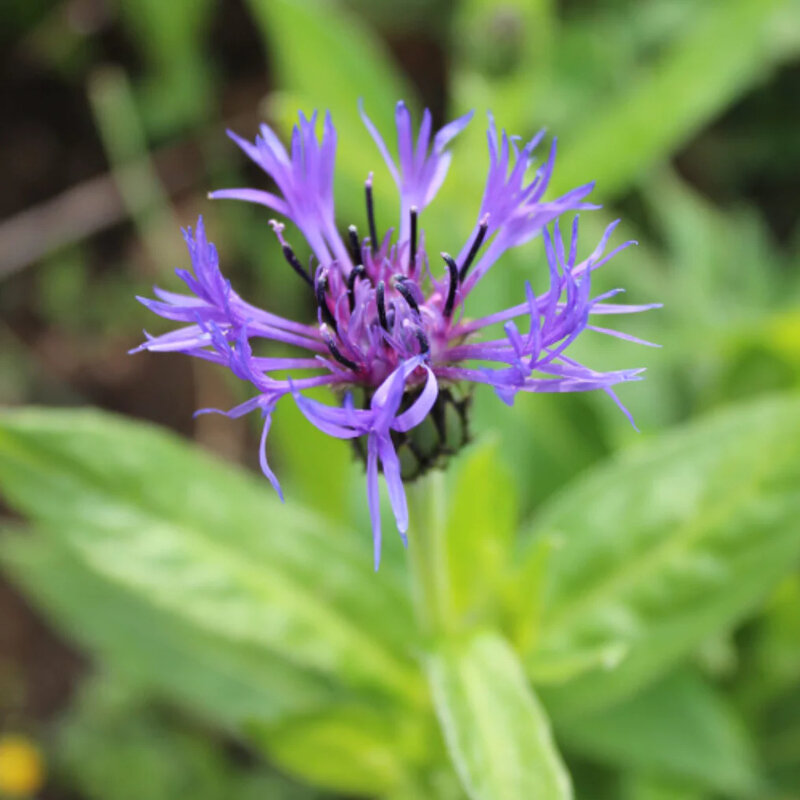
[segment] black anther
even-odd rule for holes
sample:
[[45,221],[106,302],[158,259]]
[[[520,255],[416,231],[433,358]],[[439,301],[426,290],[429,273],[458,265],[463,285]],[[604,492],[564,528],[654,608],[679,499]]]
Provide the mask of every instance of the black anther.
[[338,326],[335,318],[329,308],[327,302],[326,294],[328,286],[328,281],[327,276],[324,272],[317,280],[315,288],[315,294],[318,306],[324,320],[334,331],[338,332]]
[[286,260],[296,273],[303,279],[313,288],[314,284],[313,280],[309,273],[305,270],[289,244],[283,244],[282,247],[283,254]]
[[385,286],[384,281],[379,281],[376,287],[376,301],[380,323],[383,328],[388,332],[390,331],[390,327],[386,312],[385,299]]
[[370,241],[370,249],[373,254],[378,250],[378,239],[374,211],[373,193],[372,188],[372,173],[365,182],[366,204]]
[[459,280],[463,282],[469,269],[473,262],[486,236],[488,229],[488,221],[485,217],[480,223],[478,231],[466,258],[460,269]]
[[347,279],[347,285],[348,291],[352,292],[356,280],[360,278],[367,278],[366,270],[363,265],[359,264],[352,269]]
[[420,347],[420,354],[424,354],[430,351],[430,345],[427,337],[425,333],[421,327],[415,326],[414,331],[415,337],[416,337]]
[[410,242],[409,265],[409,274],[413,274],[415,269],[416,262],[417,248],[418,222],[418,210],[416,206],[412,206],[410,209]]
[[418,315],[420,315],[420,308],[410,289],[406,284],[407,278],[402,275],[395,275],[393,278],[393,286],[402,296],[406,301],[411,309]]
[[349,240],[352,260],[354,265],[360,265],[363,261],[357,229],[355,225],[349,225],[348,230]]
[[444,317],[449,317],[452,313],[455,301],[457,287],[459,283],[459,272],[458,267],[454,259],[448,254],[443,252],[441,255],[447,265],[449,272],[449,285],[448,292],[443,312]]
[[349,306],[352,313],[355,305],[355,296],[354,289],[355,283],[358,278],[366,278],[366,271],[363,265],[359,264],[352,269],[347,279],[347,286]]
[[334,359],[344,366],[354,371],[358,371],[359,365],[354,362],[343,355],[336,345],[330,332],[327,328],[327,326],[323,326],[322,331],[322,335],[329,350]]

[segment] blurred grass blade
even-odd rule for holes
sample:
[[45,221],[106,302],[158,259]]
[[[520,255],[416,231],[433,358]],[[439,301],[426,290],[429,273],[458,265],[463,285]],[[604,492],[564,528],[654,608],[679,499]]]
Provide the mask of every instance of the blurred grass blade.
[[27,410],[0,415],[0,485],[10,505],[61,536],[88,568],[160,609],[228,642],[252,646],[352,687],[368,686],[411,700],[422,688],[408,651],[415,639],[406,589],[389,568],[377,578],[371,567],[367,538],[355,540],[293,503],[282,504],[263,481],[217,462],[161,430],[93,411],[51,411]]
[[496,634],[486,633],[464,642],[445,643],[429,660],[428,673],[436,710],[454,765],[471,800],[519,800],[523,798],[555,800],[566,800],[573,797],[569,778],[553,742],[548,721],[537,699],[527,684],[521,665],[508,644]]
[[122,69],[114,67],[104,67],[93,72],[88,84],[88,94],[98,131],[120,195],[137,228],[142,241],[154,265],[180,263],[184,253],[177,232],[179,227],[165,190],[149,156],[146,137],[128,78]]
[[[394,139],[394,111],[397,100],[405,99],[412,109],[417,106],[415,94],[377,34],[341,4],[332,0],[246,0],[262,31],[285,103],[277,110],[286,130],[295,119],[299,107],[307,111],[315,109],[331,111],[338,135],[336,192],[338,214],[347,222],[363,219],[363,182],[371,168],[376,172],[374,190],[379,226],[389,227],[388,210],[396,207],[395,190],[376,147],[360,119],[357,103],[362,98],[366,111],[391,144]],[[365,159],[365,152],[373,157]]]
[[773,23],[793,0],[731,0],[724,3],[699,3],[692,25],[687,27],[684,34],[669,45],[659,60],[628,94],[606,103],[602,114],[583,125],[579,136],[565,137],[559,168],[554,175],[553,192],[565,191],[586,181],[588,176],[597,181],[599,190],[604,197],[618,195],[655,163],[672,153],[693,133],[756,81],[781,57],[786,55],[781,37],[776,34]]
[[[540,537],[561,539],[550,555],[544,611],[526,663],[532,679],[556,684],[544,696],[560,717],[578,716],[614,703],[661,675],[711,634],[728,628],[752,611],[780,577],[795,566],[800,555],[800,529],[796,523],[800,507],[800,395],[779,395],[724,411],[640,446],[568,487],[544,507],[531,528]],[[574,665],[587,655],[617,646],[618,657],[595,665],[587,658],[585,671],[576,675]],[[535,548],[530,556],[530,569],[537,567]],[[524,588],[527,579],[524,565],[519,579]]]
[[338,122],[341,113],[358,122],[358,127],[362,130],[355,101],[360,97],[378,125],[393,125],[395,101],[405,98],[410,104],[414,99],[411,88],[394,64],[384,44],[369,27],[335,0],[246,0],[267,41],[281,89],[295,93],[316,107],[332,109]]
[[141,94],[149,129],[161,135],[201,122],[215,110],[212,94],[214,71],[205,51],[205,40],[217,4],[210,0],[193,0],[189,2],[163,2],[159,0],[119,0],[118,5],[127,32],[134,37],[150,70]]
[[540,114],[541,88],[549,78],[552,65],[552,50],[556,43],[556,3],[552,0],[505,0],[501,4],[494,0],[464,0],[456,6],[454,41],[453,92],[457,109],[490,108],[502,127],[514,133],[528,132],[535,114]]
[[593,760],[626,770],[658,773],[689,780],[703,787],[729,795],[741,796],[756,793],[759,784],[754,746],[747,736],[743,724],[725,698],[693,672],[685,669],[668,677],[619,705],[593,715],[583,716],[562,726],[555,720],[556,729],[565,747]]

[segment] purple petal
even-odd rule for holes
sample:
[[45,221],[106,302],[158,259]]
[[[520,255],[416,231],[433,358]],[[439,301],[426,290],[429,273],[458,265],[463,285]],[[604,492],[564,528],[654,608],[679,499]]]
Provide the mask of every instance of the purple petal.
[[609,395],[628,420],[636,432],[640,432],[636,425],[633,417],[629,410],[624,405],[614,391],[607,386],[604,391]]
[[633,343],[656,348],[661,348],[660,344],[655,343],[615,330],[589,325],[587,329],[627,341]]
[[344,414],[344,409],[335,408],[303,396],[298,393],[294,396],[296,404],[308,421],[322,432],[339,439],[354,439],[366,432],[365,428],[352,426],[351,419]]
[[374,567],[377,572],[380,564],[381,546],[381,531],[380,502],[378,482],[378,450],[375,438],[370,436],[367,443],[367,462],[366,466],[368,503],[373,533]]
[[262,407],[264,403],[264,399],[263,395],[258,395],[226,411],[214,408],[205,408],[195,411],[193,417],[209,414],[217,414],[225,416],[231,419],[236,419],[249,413],[257,408]]
[[378,451],[382,466],[392,509],[396,522],[398,530],[405,544],[408,544],[405,535],[408,529],[408,511],[406,495],[401,477],[400,463],[391,440],[389,436],[376,436]]
[[419,425],[427,416],[434,404],[438,395],[438,385],[434,373],[430,368],[423,364],[428,374],[425,386],[421,394],[407,410],[395,417],[391,426],[395,431],[405,432]]
[[369,118],[366,113],[363,106],[363,100],[359,98],[359,112],[364,123],[376,144],[395,182],[399,187],[401,183],[399,174],[393,160],[383,139],[374,124]]
[[637,313],[650,310],[662,308],[663,303],[651,303],[653,304],[636,305],[614,304],[599,304],[591,308],[590,313],[597,314],[618,314]]
[[448,123],[439,130],[434,138],[433,147],[433,151],[435,155],[442,155],[446,147],[452,140],[456,136],[464,130],[474,116],[474,110],[471,110],[462,116]]
[[397,131],[397,136],[400,170],[401,174],[405,176],[414,173],[413,142],[413,135],[410,112],[403,101],[397,101],[395,113],[395,119]]
[[260,439],[259,452],[259,461],[262,472],[268,479],[277,493],[281,501],[284,502],[284,497],[278,480],[268,464],[266,453],[266,441],[271,423],[271,409],[268,410],[264,409],[264,422]]
[[208,195],[209,199],[233,199],[262,205],[270,208],[280,214],[289,216],[289,209],[286,203],[276,195],[265,191],[243,188],[234,188],[211,191]]

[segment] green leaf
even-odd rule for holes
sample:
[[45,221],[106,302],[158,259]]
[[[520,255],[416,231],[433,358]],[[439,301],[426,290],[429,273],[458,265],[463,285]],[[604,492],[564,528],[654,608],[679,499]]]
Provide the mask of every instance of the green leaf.
[[419,717],[415,720],[406,715],[399,715],[384,705],[340,704],[309,714],[292,718],[279,725],[250,727],[249,733],[282,768],[320,786],[337,791],[381,795],[393,792],[410,782],[410,762],[424,760],[427,754],[425,732],[419,723],[426,717]]
[[709,796],[703,790],[679,780],[665,778],[661,776],[637,773],[624,776],[619,793],[614,796],[625,800],[708,800]]
[[620,704],[595,714],[584,716],[561,725],[555,720],[559,737],[565,746],[585,756],[627,770],[660,773],[690,780],[702,787],[736,795],[754,792],[758,784],[755,752],[742,724],[724,698],[692,671],[685,670],[673,674]]
[[[545,697],[559,717],[576,716],[612,704],[658,677],[709,636],[729,628],[753,610],[778,579],[795,565],[800,554],[800,528],[795,524],[800,507],[800,397],[788,394],[737,407],[672,432],[628,452],[565,489],[534,518],[532,548],[540,537],[561,541],[550,555],[544,612],[526,663],[534,681],[555,683]],[[615,651],[615,658],[593,665],[588,654]],[[525,585],[527,570],[537,567],[534,548],[519,580]],[[575,676],[574,664],[585,657],[587,670]]]
[[223,797],[241,800],[310,800],[319,796],[268,773],[261,765],[244,763],[226,748],[217,735],[198,726],[193,719],[176,715],[173,709],[163,710],[107,675],[100,680],[94,679],[82,688],[77,701],[64,718],[60,719],[53,762],[62,781],[66,775],[72,788],[80,789],[80,796],[95,800],[173,800],[177,797],[190,797],[194,800],[218,800]]
[[796,613],[800,605],[800,574],[795,573],[789,576],[777,586],[749,640],[747,650],[743,653],[737,695],[742,706],[754,716],[761,716],[771,704],[781,705],[782,694],[795,688],[800,670],[800,616]]
[[[88,571],[56,537],[8,535],[0,538],[0,563],[57,625],[85,647],[125,684],[183,707],[192,716],[202,716],[237,733],[265,751],[272,762],[308,781],[333,790],[382,793],[410,783],[408,764],[424,762],[435,748],[426,746],[428,715],[416,715],[382,697],[373,707],[341,691],[320,675],[251,647],[234,644],[187,623]],[[93,773],[105,769],[101,763]]]
[[259,720],[271,722],[329,704],[338,697],[332,686],[320,676],[251,646],[227,641],[148,603],[145,598],[99,576],[79,560],[57,536],[5,534],[0,537],[0,562],[4,571],[60,629],[129,684],[180,705],[223,726],[239,729],[246,721]]
[[428,671],[434,703],[452,760],[466,790],[472,800],[519,800],[523,798],[557,800],[572,797],[570,781],[553,742],[548,721],[536,697],[528,686],[520,663],[509,645],[496,634],[486,633],[465,642],[447,643],[429,658]]
[[800,782],[800,689],[795,676],[795,681],[792,687],[775,700],[772,706],[763,717],[759,726],[759,739],[764,760],[769,766],[769,776],[770,784],[775,787],[776,795],[782,797],[778,792],[779,788],[784,791],[787,798],[791,798]]
[[517,523],[517,500],[512,477],[499,459],[497,441],[491,440],[467,451],[457,463],[447,492],[446,541],[448,560],[442,567],[448,574],[450,602],[456,615],[470,623],[479,618],[498,601],[498,593],[502,590],[501,577],[505,570]]
[[[753,314],[774,309],[776,302],[785,298],[784,277],[787,259],[773,243],[767,225],[755,209],[745,208],[722,211],[668,169],[653,176],[645,192],[647,207],[664,238],[671,264],[670,279],[680,285],[681,296],[686,302],[678,309],[684,326],[690,318],[706,326],[711,334],[720,327],[729,329],[734,336],[743,321],[752,320]],[[758,268],[743,270],[737,281],[730,281],[730,265],[737,260],[746,264],[759,264]],[[702,309],[704,314],[698,321],[698,312]]]
[[731,0],[725,3],[707,3],[694,15],[692,23],[679,38],[672,42],[652,69],[638,80],[631,91],[605,104],[602,115],[597,115],[581,128],[580,136],[565,141],[560,167],[554,174],[554,191],[563,191],[585,182],[588,176],[596,180],[605,197],[617,194],[642,175],[648,167],[669,155],[693,133],[763,75],[779,57],[785,57],[772,25],[789,4],[787,0]]
[[174,437],[152,427],[92,411],[51,411],[27,410],[0,415],[0,483],[9,504],[47,529],[58,533],[89,569],[164,611],[230,643],[251,646],[351,687],[371,687],[417,703],[423,691],[409,652],[416,636],[403,577],[390,567],[377,575],[372,571],[368,533],[355,539],[293,503],[281,504],[264,481],[217,462]]

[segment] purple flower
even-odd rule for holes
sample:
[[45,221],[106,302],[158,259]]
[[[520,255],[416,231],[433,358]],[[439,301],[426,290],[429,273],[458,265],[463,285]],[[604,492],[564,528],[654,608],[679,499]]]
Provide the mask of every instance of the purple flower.
[[[288,152],[267,124],[253,144],[231,133],[233,139],[273,180],[280,194],[246,188],[220,190],[209,195],[259,203],[296,224],[313,252],[313,268],[305,269],[285,237],[283,222],[270,221],[288,264],[306,285],[317,309],[316,323],[306,325],[260,309],[244,301],[222,275],[215,246],[207,241],[201,218],[194,232],[185,231],[193,271],[177,270],[191,294],[177,294],[156,289],[157,300],[139,298],[152,312],[184,324],[170,333],[147,339],[137,350],[178,351],[224,365],[257,390],[250,400],[224,413],[233,418],[258,409],[263,417],[260,466],[280,495],[280,486],[267,461],[265,447],[273,409],[282,398],[291,396],[307,420],[326,434],[357,443],[365,460],[376,569],[380,554],[379,472],[383,474],[398,529],[405,542],[408,520],[402,454],[407,443],[419,473],[466,439],[465,401],[453,396],[479,383],[492,387],[503,402],[512,404],[518,392],[562,392],[604,390],[625,412],[614,392],[614,385],[639,379],[641,369],[597,372],[566,354],[572,342],[586,329],[644,344],[651,343],[591,323],[590,318],[643,311],[659,305],[623,305],[610,302],[622,289],[591,297],[591,274],[631,241],[605,253],[614,222],[589,257],[579,261],[577,215],[565,246],[557,220],[563,213],[598,207],[585,201],[594,186],[590,183],[553,200],[543,200],[554,166],[555,142],[546,161],[526,180],[541,133],[522,147],[504,132],[499,136],[491,117],[488,133],[490,167],[475,227],[456,258],[441,252],[441,271],[430,267],[419,217],[445,180],[451,159],[448,144],[471,120],[468,114],[434,133],[428,110],[415,137],[407,106],[397,103],[397,159],[362,109],[361,114],[399,190],[401,211],[398,236],[379,236],[375,223],[371,172],[365,183],[367,237],[351,225],[343,238],[336,225],[333,192],[336,133],[329,114],[325,116],[321,141],[316,137],[317,116],[299,118]],[[549,270],[549,290],[537,296],[526,282],[523,303],[476,320],[464,316],[470,295],[504,252],[541,234]],[[298,349],[290,358],[255,355],[252,345],[263,340],[282,343]],[[328,405],[304,396],[305,389],[331,386],[341,405]],[[449,441],[447,416],[455,412],[462,432],[458,442]],[[353,400],[356,389],[364,399],[361,408]],[[294,378],[273,377],[290,371]]]

